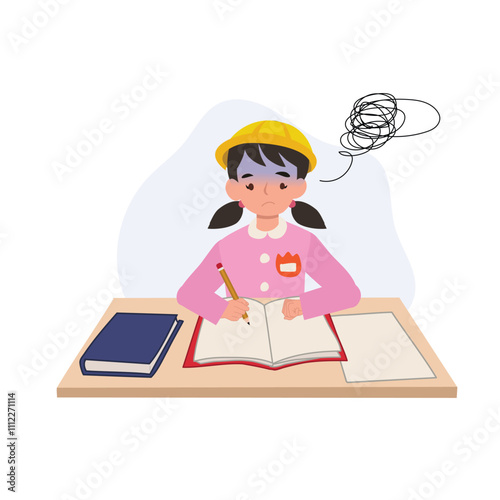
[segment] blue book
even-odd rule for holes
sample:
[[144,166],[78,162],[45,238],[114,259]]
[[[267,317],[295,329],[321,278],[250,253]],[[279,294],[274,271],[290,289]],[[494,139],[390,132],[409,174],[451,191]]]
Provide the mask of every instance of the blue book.
[[80,359],[80,367],[83,375],[94,375],[140,377],[152,377],[162,362],[183,322],[175,314],[138,313],[116,313],[94,339]]

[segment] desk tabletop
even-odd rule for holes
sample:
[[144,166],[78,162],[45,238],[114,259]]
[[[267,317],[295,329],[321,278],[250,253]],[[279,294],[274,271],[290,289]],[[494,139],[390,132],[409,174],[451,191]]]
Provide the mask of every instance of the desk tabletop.
[[[458,389],[399,298],[363,298],[356,307],[335,313],[340,314],[367,313],[388,311],[393,313],[431,368],[437,378],[423,379],[363,382],[346,382],[340,362],[336,361],[299,364],[276,371],[236,364],[193,368],[182,368],[198,316],[178,304],[175,299],[143,298],[116,298],[112,302],[56,389],[58,397],[456,397]],[[91,342],[116,312],[177,313],[184,323],[165,358],[154,376],[150,378],[107,376],[83,376],[79,366],[79,360]]]

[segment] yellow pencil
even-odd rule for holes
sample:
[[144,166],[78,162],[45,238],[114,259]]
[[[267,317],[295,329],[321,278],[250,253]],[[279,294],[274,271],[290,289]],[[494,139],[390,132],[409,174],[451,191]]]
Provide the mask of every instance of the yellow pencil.
[[[238,300],[239,298],[238,294],[236,292],[222,264],[223,263],[218,263],[216,266],[220,273],[223,279],[225,284],[230,292],[231,296],[234,300]],[[242,315],[242,317],[250,326],[250,322],[248,320],[248,316],[246,312]]]

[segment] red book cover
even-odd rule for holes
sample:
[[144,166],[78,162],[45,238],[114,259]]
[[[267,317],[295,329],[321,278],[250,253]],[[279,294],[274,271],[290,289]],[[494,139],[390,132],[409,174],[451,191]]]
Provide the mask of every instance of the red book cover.
[[338,341],[340,346],[340,357],[336,358],[318,358],[286,364],[275,367],[249,361],[244,361],[240,360],[234,361],[212,362],[204,363],[202,364],[194,361],[194,355],[199,333],[203,320],[201,316],[198,318],[185,360],[183,367],[186,368],[201,367],[221,365],[232,364],[240,364],[273,370],[277,370],[299,364],[326,361],[348,361],[343,347],[338,336],[337,332],[330,315],[325,315],[326,320],[331,329]]

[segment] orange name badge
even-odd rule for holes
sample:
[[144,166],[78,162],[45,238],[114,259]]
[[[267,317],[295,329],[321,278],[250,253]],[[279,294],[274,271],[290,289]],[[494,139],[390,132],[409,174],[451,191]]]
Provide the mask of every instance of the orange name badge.
[[298,275],[301,271],[301,262],[300,258],[298,254],[292,256],[290,252],[287,252],[283,257],[279,253],[276,258],[276,268],[278,272],[281,276],[288,277],[294,277]]

